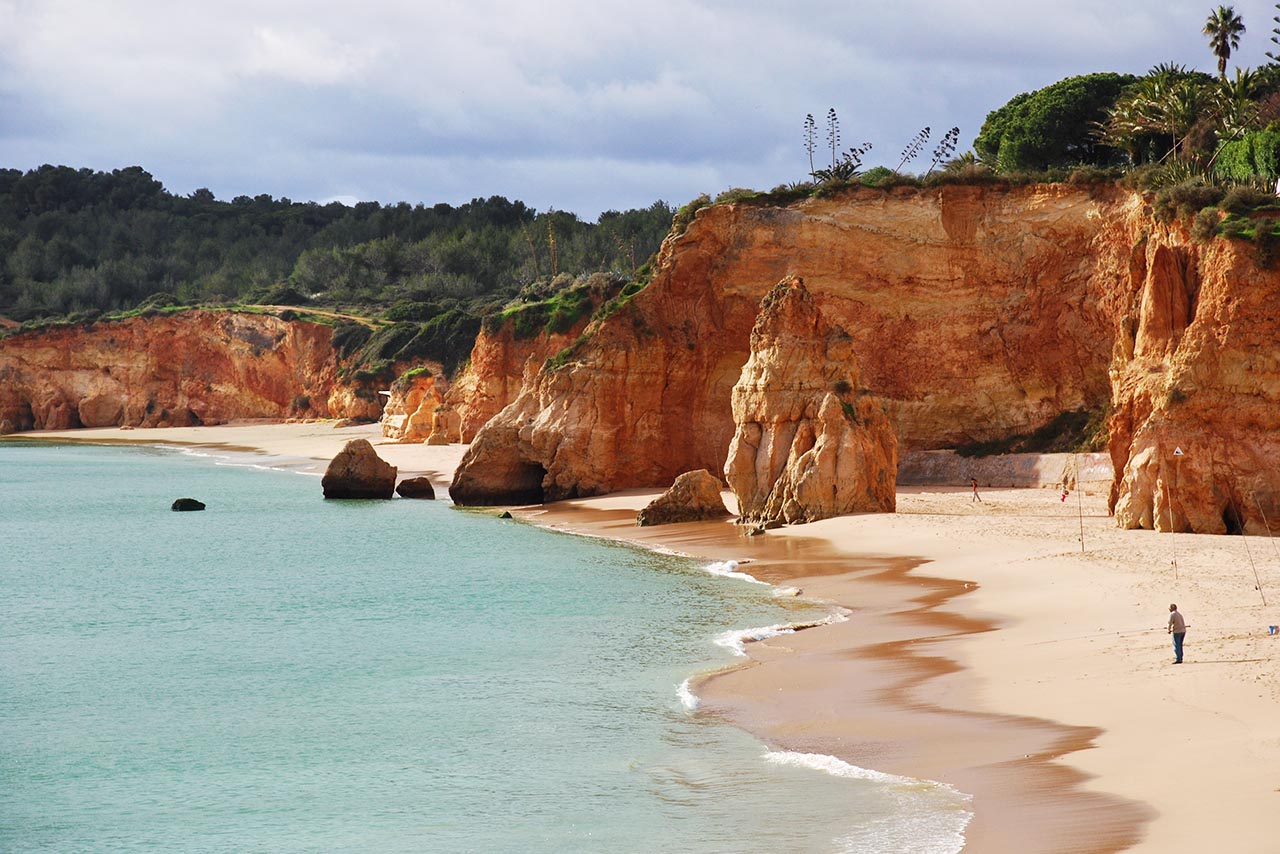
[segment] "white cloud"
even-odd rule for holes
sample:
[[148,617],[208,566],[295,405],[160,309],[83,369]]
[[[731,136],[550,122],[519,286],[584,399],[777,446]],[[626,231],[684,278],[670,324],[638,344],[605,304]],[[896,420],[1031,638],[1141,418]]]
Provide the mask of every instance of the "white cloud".
[[268,27],[258,27],[253,29],[253,40],[241,70],[248,74],[274,76],[285,80],[306,84],[336,84],[356,78],[376,58],[377,48],[356,46],[338,42],[327,33],[314,31],[290,32]]

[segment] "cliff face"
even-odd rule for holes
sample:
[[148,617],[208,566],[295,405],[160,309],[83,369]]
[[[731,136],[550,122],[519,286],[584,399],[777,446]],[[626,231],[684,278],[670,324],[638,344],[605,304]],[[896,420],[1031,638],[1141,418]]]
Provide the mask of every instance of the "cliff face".
[[574,342],[586,326],[585,318],[567,332],[558,334],[541,333],[527,338],[517,338],[512,324],[505,324],[492,331],[482,329],[473,348],[469,366],[445,395],[445,402],[455,409],[461,421],[460,430],[461,442],[471,442],[482,427],[517,398],[527,383],[532,381],[544,362]]
[[1280,271],[1258,269],[1252,244],[1218,239],[1202,247],[1191,243],[1177,228],[1157,230],[1135,246],[1130,271],[1130,309],[1117,340],[1110,447],[1116,474],[1111,501],[1119,525],[1171,531],[1266,534],[1280,524],[1280,318]]
[[[903,449],[935,448],[1033,430],[1065,410],[1100,407],[1108,397],[1114,320],[1106,310],[1108,296],[1096,278],[1099,232],[1134,200],[1123,193],[1053,185],[1018,189],[966,187],[886,192],[868,190],[836,199],[812,199],[783,208],[731,203],[702,210],[683,235],[667,238],[653,282],[610,319],[587,328],[589,339],[565,366],[535,375],[513,402],[480,431],[454,482],[455,501],[499,503],[512,495],[560,498],[638,486],[666,486],[682,471],[721,468],[734,430],[730,393],[748,356],[750,334],[761,298],[786,275],[799,275],[830,320],[848,330],[866,388],[883,398]],[[518,471],[520,485],[512,490],[505,479]]]
[[432,435],[433,414],[444,402],[436,375],[428,372],[406,379],[399,379],[393,384],[381,418],[382,436],[397,442],[407,444],[424,442]]
[[[173,315],[145,317],[44,331],[0,339],[0,432],[115,426],[177,426],[221,423],[241,418],[364,417],[369,403],[337,385],[331,330],[328,326],[259,315],[193,311]],[[349,404],[336,409],[334,403],[349,397]]]
[[740,515],[747,522],[806,522],[854,512],[891,512],[895,507],[896,439],[881,401],[861,388],[857,362],[849,333],[827,321],[799,278],[784,279],[765,300],[751,336],[751,354],[732,393],[732,411],[736,429],[723,470],[737,497]]

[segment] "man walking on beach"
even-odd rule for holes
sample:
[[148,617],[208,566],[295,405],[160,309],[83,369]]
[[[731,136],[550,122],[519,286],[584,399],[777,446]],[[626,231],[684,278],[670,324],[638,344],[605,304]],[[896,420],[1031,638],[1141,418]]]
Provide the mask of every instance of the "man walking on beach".
[[983,503],[979,495],[978,490],[978,481],[971,476],[970,481],[972,489],[972,494],[971,503],[975,501],[979,503]]
[[1169,608],[1170,614],[1168,624],[1168,631],[1172,636],[1175,658],[1174,663],[1180,665],[1183,661],[1183,642],[1185,637],[1186,627],[1185,620],[1178,610],[1176,604],[1171,604]]

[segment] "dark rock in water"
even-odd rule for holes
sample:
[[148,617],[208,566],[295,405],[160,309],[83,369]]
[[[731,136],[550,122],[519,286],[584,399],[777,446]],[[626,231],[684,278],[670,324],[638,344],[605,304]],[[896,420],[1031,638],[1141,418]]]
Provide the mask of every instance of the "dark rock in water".
[[434,489],[428,477],[415,477],[403,480],[396,486],[396,493],[404,498],[419,499],[435,499]]
[[697,521],[721,518],[729,515],[721,497],[722,483],[706,469],[682,473],[664,494],[647,505],[637,516],[637,524],[641,526],[658,525],[678,522]]
[[390,499],[394,494],[397,469],[379,457],[371,444],[365,439],[355,439],[348,442],[330,463],[322,479],[322,487],[325,498]]
[[171,511],[202,511],[206,509],[206,505],[198,500],[191,498],[181,498],[174,501],[171,507]]
[[498,518],[503,519],[513,519],[512,514],[508,511],[504,511],[498,515]]

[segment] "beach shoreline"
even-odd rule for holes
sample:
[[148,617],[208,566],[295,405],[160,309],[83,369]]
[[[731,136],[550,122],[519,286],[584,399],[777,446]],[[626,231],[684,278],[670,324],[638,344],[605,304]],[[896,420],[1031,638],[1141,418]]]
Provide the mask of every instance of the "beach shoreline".
[[[1278,640],[1265,632],[1280,613],[1260,603],[1269,583],[1280,585],[1280,554],[1259,543],[1246,559],[1243,539],[1117,530],[1100,491],[1061,501],[1055,491],[1031,489],[987,491],[980,505],[965,490],[915,487],[899,490],[899,513],[843,517],[746,538],[728,521],[636,529],[633,514],[657,492],[642,490],[513,511],[519,517],[557,530],[610,538],[713,560],[750,560],[742,569],[771,584],[803,588],[804,597],[851,610],[850,619],[750,644],[747,663],[695,679],[701,712],[721,716],[775,748],[832,756],[862,767],[946,783],[974,797],[965,851],[1151,851],[1192,844],[1259,854],[1277,849],[1280,748]],[[86,430],[20,434],[17,439],[203,446],[314,474],[351,438],[367,438],[404,474],[426,474],[445,487],[465,447],[382,444],[377,424],[341,429],[318,422],[149,430]],[[1174,669],[1162,621],[1169,601],[1178,601],[1190,624],[1186,666]]]

